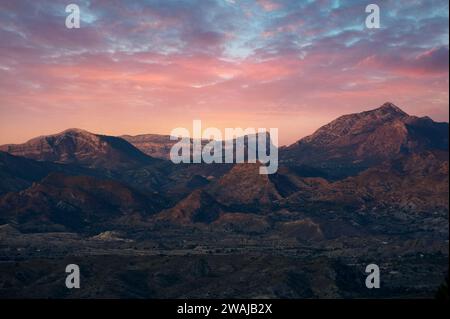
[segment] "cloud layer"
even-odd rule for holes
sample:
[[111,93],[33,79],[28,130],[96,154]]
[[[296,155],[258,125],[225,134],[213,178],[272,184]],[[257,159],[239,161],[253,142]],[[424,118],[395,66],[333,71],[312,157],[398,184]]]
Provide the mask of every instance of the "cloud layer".
[[437,120],[448,121],[448,79],[449,73],[448,0],[414,1],[378,1],[381,11],[381,29],[365,29],[366,1],[342,0],[295,1],[287,0],[233,0],[75,1],[81,8],[81,29],[65,29],[65,1],[19,1],[7,0],[0,3],[0,143],[21,142],[35,135],[51,133],[70,127],[80,127],[105,134],[140,133],[166,133],[178,126],[190,127],[193,119],[202,119],[206,125],[220,127],[280,127],[281,144],[291,143],[341,114],[361,111],[391,100],[411,114],[428,115]]

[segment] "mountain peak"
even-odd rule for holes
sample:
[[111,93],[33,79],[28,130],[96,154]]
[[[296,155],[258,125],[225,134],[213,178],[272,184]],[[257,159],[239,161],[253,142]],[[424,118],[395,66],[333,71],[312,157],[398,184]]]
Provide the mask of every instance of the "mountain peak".
[[320,168],[331,174],[338,176],[343,171],[343,175],[356,173],[367,167],[393,158],[402,154],[420,152],[435,149],[448,149],[448,124],[440,124],[428,119],[420,119],[409,115],[391,102],[386,102],[378,108],[362,112],[342,116],[318,129],[315,133],[302,139],[282,151],[281,157],[282,161],[293,162],[297,164],[315,166],[320,162]]
[[408,114],[394,104],[390,102],[387,102],[385,103],[377,109],[373,110],[376,111],[381,111],[385,113],[396,114],[403,116],[408,116]]
[[80,134],[93,135],[93,133],[91,133],[85,130],[77,128],[69,128],[58,134],[71,134],[75,133],[76,134]]

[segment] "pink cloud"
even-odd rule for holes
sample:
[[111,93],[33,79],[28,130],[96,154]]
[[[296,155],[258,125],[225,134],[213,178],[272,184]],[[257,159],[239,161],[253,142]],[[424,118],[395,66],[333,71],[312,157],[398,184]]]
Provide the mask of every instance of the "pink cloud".
[[281,4],[271,0],[258,0],[259,5],[266,11],[272,11],[277,10],[281,8]]
[[[36,135],[50,133],[70,127],[81,127],[92,131],[112,134],[135,133],[167,133],[176,126],[189,126],[194,118],[202,118],[212,126],[279,127],[281,144],[288,144],[309,133],[319,126],[340,115],[375,107],[389,100],[397,103],[411,114],[429,115],[438,120],[448,120],[448,43],[427,45],[428,38],[448,32],[439,20],[424,19],[427,32],[400,33],[402,21],[388,32],[361,32],[353,29],[327,35],[331,28],[353,26],[354,20],[346,24],[343,17],[354,17],[356,12],[363,11],[359,5],[331,9],[328,19],[322,19],[316,2],[298,9],[281,1],[259,0],[257,6],[272,14],[262,14],[252,6],[240,5],[215,6],[215,1],[205,1],[201,8],[190,3],[162,1],[156,6],[116,1],[93,1],[88,9],[96,14],[96,22],[75,32],[68,31],[60,21],[45,11],[43,17],[34,13],[32,5],[24,6],[12,1],[3,1],[0,5],[6,12],[20,10],[27,19],[15,19],[13,15],[5,15],[0,24],[0,128],[0,143],[19,142]],[[399,38],[407,44],[396,45]],[[329,2],[324,1],[322,7],[329,7]]]
[[433,74],[437,75],[442,74],[448,74],[449,70],[449,52],[448,48],[442,47],[440,48],[432,48],[418,55],[409,58],[398,56],[393,56],[373,55],[366,58],[359,63],[359,67],[367,67],[375,69],[383,69],[389,72],[394,72],[410,76],[420,76],[428,74]]

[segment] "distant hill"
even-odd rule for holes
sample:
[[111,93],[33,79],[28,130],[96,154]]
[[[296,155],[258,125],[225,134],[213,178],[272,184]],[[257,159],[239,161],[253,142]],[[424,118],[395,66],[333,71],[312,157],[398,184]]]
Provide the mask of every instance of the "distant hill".
[[157,158],[166,159],[170,159],[170,151],[172,147],[178,140],[172,141],[169,135],[147,134],[133,136],[127,135],[119,136],[140,150],[144,153],[150,156]]
[[146,155],[123,139],[116,137],[95,134],[79,129],[69,129],[65,131],[54,135],[37,137],[23,144],[13,144],[0,146],[0,150],[10,154],[40,161],[46,161],[69,164],[77,164],[89,167],[112,169],[126,168],[132,166],[152,163],[155,160]]
[[5,152],[0,151],[0,194],[12,191],[18,191],[29,187],[32,183],[40,180],[53,172],[63,172],[74,175],[89,175],[94,176],[101,175],[97,171],[73,165],[61,164],[44,161],[38,161],[19,156],[15,156]]
[[161,210],[164,206],[162,199],[156,194],[150,195],[142,193],[121,183],[114,181],[85,176],[70,176],[60,173],[52,173],[45,178],[24,191],[13,193],[9,193],[0,198],[0,221],[7,221],[22,225],[22,229],[40,231],[47,229],[57,229],[55,225],[60,225],[64,229],[82,231],[104,226],[118,218],[133,217],[141,218],[155,213]]

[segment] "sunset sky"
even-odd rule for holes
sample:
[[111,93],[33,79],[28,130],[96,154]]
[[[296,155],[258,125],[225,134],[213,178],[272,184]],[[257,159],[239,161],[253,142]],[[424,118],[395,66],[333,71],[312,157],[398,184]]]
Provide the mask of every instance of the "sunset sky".
[[[279,127],[280,144],[289,144],[312,132],[320,126],[341,115],[371,109],[389,100],[413,115],[428,116],[438,121],[449,121],[449,57],[448,0],[339,1],[261,0],[166,0],[145,1],[93,0],[42,1],[0,0],[0,144],[22,142],[39,135],[55,133],[73,127],[110,135],[153,133],[167,134],[175,127],[191,128],[193,119],[201,119],[206,127]],[[365,6],[375,2],[381,7],[381,29],[365,29]],[[79,4],[81,11],[81,29],[65,28],[65,6],[71,3]]]

